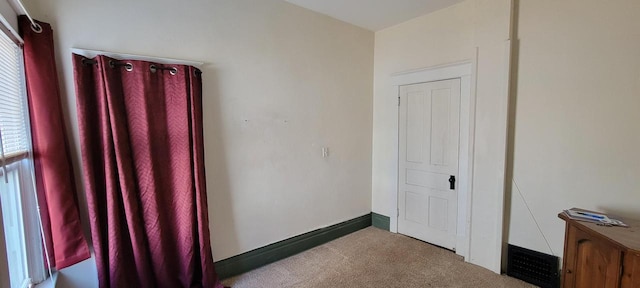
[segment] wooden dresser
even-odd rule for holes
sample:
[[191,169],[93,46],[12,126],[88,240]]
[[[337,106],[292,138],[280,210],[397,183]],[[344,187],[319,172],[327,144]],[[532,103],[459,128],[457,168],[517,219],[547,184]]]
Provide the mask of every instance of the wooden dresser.
[[563,212],[557,215],[566,222],[566,229],[564,249],[564,258],[561,280],[564,288],[588,288],[592,287],[605,288],[612,287],[635,288],[640,288],[640,221],[626,219],[622,219],[630,228],[597,226],[597,224],[577,221],[568,218]]

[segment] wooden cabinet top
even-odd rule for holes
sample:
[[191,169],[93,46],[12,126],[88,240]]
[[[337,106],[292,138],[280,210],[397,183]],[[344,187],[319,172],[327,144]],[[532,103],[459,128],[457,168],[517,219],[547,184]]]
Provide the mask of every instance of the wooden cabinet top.
[[579,221],[569,218],[565,213],[561,213],[557,216],[568,223],[584,231],[593,235],[593,236],[601,238],[614,244],[623,250],[626,250],[630,252],[640,254],[640,221],[625,218],[619,219],[630,226],[626,228],[613,226],[611,227],[605,226],[601,226],[595,223]]

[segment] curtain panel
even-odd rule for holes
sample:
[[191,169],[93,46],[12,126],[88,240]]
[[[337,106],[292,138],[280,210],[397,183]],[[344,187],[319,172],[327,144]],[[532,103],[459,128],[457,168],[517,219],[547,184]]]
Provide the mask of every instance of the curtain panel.
[[165,66],[144,61],[121,61],[104,56],[88,59],[74,53],[73,58],[82,159],[93,241],[97,263],[100,287],[222,287],[215,272],[211,250],[205,185],[202,111],[201,72],[194,67],[182,65]]
[[55,268],[60,269],[77,263],[90,257],[88,246],[83,234],[79,214],[74,174],[70,156],[70,152],[63,118],[55,59],[52,27],[48,23],[38,22],[42,29],[38,31],[32,29],[32,24],[26,16],[22,15],[19,19],[20,33],[24,40],[23,48],[26,83],[30,120],[36,189],[37,193],[45,240],[44,244],[47,249],[50,262]]

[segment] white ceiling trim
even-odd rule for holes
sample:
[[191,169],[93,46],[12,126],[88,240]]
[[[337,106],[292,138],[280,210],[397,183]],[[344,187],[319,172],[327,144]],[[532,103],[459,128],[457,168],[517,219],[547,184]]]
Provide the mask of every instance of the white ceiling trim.
[[393,26],[411,19],[420,16],[439,10],[463,1],[464,0],[284,0],[288,2],[305,8],[352,24],[373,31],[378,31]]

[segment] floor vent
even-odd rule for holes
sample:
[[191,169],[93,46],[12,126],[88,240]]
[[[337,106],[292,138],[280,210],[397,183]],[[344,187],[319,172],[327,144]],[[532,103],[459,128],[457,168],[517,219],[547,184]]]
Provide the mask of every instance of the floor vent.
[[512,245],[508,245],[508,254],[507,275],[544,288],[556,288],[560,287],[559,270],[559,258],[557,257]]

